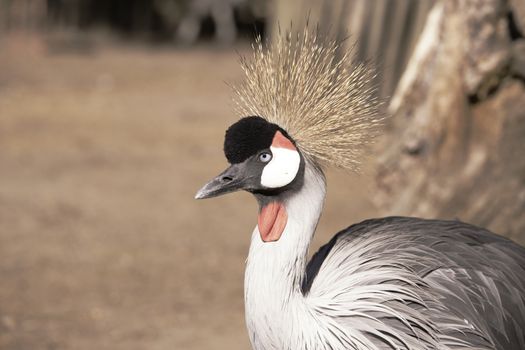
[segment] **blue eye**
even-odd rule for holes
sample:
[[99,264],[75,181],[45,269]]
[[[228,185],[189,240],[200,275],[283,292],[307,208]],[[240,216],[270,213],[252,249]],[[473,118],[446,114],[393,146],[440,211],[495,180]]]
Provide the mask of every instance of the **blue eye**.
[[264,163],[265,163],[269,162],[272,158],[272,155],[270,153],[266,152],[259,154],[259,160]]

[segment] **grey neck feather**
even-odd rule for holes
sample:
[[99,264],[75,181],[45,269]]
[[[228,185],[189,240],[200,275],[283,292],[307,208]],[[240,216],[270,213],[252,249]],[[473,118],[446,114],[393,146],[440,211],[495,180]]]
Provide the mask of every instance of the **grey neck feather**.
[[253,232],[245,276],[245,294],[246,316],[247,325],[254,348],[266,348],[269,343],[278,348],[284,348],[283,339],[289,337],[279,333],[288,330],[290,326],[280,326],[279,322],[287,323],[293,321],[288,317],[295,317],[300,310],[305,310],[301,287],[305,274],[308,249],[317,225],[323,207],[326,190],[325,178],[322,171],[305,160],[304,182],[300,189],[283,198],[288,216],[288,222],[279,241],[266,243],[262,241],[257,226]]

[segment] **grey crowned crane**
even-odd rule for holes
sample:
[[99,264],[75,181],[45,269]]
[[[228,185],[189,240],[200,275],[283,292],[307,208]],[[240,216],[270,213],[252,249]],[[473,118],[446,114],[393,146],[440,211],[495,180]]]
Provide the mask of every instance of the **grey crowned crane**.
[[338,43],[334,40],[322,40],[315,32],[307,30],[296,37],[289,34],[282,35],[267,49],[258,39],[252,60],[241,60],[246,79],[234,89],[241,118],[226,131],[224,150],[230,165],[225,171],[205,185],[196,195],[197,199],[212,197],[242,189],[254,195],[260,207],[257,224],[252,235],[245,275],[245,317],[253,349],[303,350],[326,349],[378,350],[383,349],[437,349],[525,350],[525,248],[483,229],[462,222],[400,217],[374,219],[355,224],[340,232],[308,261],[308,250],[322,210],[326,187],[322,168],[329,164],[353,170],[357,165],[360,151],[376,134],[381,117],[374,89],[370,83],[374,76],[373,70],[365,64],[354,63],[351,53],[337,55]]

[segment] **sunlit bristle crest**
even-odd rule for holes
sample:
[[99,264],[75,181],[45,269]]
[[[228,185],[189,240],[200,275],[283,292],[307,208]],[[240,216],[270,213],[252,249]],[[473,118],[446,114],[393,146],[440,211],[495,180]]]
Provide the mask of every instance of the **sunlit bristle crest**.
[[358,168],[363,147],[373,140],[383,119],[375,85],[375,70],[368,64],[355,62],[353,53],[350,49],[339,54],[341,42],[320,35],[319,31],[307,28],[301,33],[294,36],[290,30],[285,34],[279,34],[272,43],[265,45],[259,36],[253,47],[253,55],[250,59],[240,58],[245,77],[244,81],[233,88],[235,105],[239,116],[258,115],[286,130],[296,143],[305,156],[322,165],[331,165],[354,170]]

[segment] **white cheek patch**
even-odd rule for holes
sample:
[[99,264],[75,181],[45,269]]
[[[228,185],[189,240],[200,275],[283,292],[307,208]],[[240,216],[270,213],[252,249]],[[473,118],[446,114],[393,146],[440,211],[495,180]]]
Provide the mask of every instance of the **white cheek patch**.
[[300,166],[300,156],[297,150],[271,146],[270,149],[273,155],[272,159],[264,168],[261,177],[261,184],[268,188],[278,188],[290,184],[295,178]]

